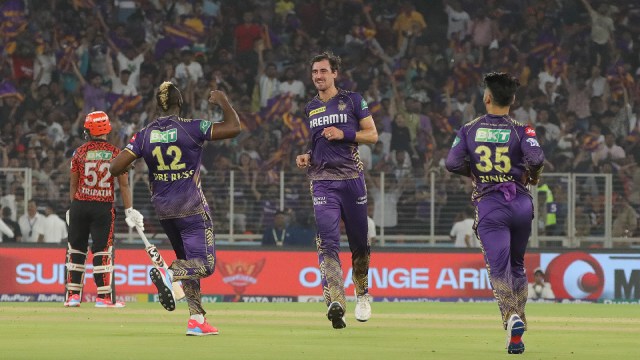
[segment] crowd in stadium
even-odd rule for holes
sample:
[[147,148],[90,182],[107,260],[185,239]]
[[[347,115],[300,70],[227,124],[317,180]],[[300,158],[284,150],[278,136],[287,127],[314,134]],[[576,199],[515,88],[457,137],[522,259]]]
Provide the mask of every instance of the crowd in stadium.
[[[262,233],[276,213],[279,171],[291,173],[286,195],[287,209],[299,215],[312,213],[304,174],[295,169],[294,156],[306,150],[308,130],[304,123],[303,106],[315,95],[307,60],[327,48],[343,58],[338,87],[363,93],[378,128],[380,141],[374,146],[360,145],[360,154],[366,168],[374,221],[380,223],[383,217],[375,203],[379,174],[384,171],[397,214],[384,214],[386,234],[428,234],[428,175],[437,174],[437,233],[447,235],[456,216],[465,212],[470,190],[468,182],[445,172],[443,163],[457,129],[483,112],[481,74],[492,71],[506,71],[519,78],[521,86],[512,109],[515,120],[533,125],[546,155],[545,172],[612,173],[615,198],[613,236],[636,235],[640,200],[640,50],[640,6],[636,1],[554,0],[488,0],[481,4],[471,0],[405,1],[383,0],[244,0],[140,0],[118,1],[67,0],[6,0],[1,4],[0,123],[2,167],[30,167],[33,171],[32,197],[42,206],[49,201],[60,215],[68,208],[69,158],[83,140],[82,126],[85,115],[92,110],[106,110],[113,125],[110,141],[120,148],[156,115],[155,90],[162,81],[169,80],[181,87],[185,100],[184,118],[220,119],[221,113],[207,104],[209,89],[223,89],[239,112],[246,131],[237,139],[207,144],[203,186],[217,218],[217,232],[226,232],[228,170],[236,170],[235,181],[242,185],[235,210],[256,221],[239,220],[240,232]],[[578,190],[576,223],[583,235],[604,234],[602,191],[587,180]],[[4,174],[1,205],[7,207],[24,192],[20,175]],[[566,212],[543,205],[543,222],[553,210],[553,221],[539,228],[553,235],[566,234]],[[134,191],[146,188],[143,164],[138,164]],[[560,197],[564,191],[561,183],[548,183],[546,189]],[[305,215],[290,220],[308,226],[313,222]],[[144,209],[149,198],[137,197],[134,207]],[[13,205],[13,220],[24,212]]]

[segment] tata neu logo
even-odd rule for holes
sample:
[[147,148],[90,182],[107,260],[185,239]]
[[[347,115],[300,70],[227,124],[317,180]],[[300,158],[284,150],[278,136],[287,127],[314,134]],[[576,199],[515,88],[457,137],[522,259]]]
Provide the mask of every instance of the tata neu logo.
[[232,263],[226,263],[219,261],[217,267],[223,277],[223,282],[232,286],[238,300],[245,291],[247,286],[257,283],[257,276],[262,270],[267,259],[262,259],[252,263],[239,261]]
[[604,288],[604,272],[600,262],[588,253],[580,252],[568,252],[560,255],[551,260],[546,269],[547,276],[557,298],[564,299],[579,299],[596,300],[602,295]]

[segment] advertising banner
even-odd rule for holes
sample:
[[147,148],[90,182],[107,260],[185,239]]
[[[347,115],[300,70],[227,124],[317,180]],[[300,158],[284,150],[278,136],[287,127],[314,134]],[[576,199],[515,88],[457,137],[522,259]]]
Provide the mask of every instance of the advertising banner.
[[550,283],[557,298],[564,299],[581,299],[594,301],[603,299],[640,300],[640,254],[597,254],[577,251],[565,253],[544,253],[540,255],[540,266],[546,270],[546,279]]
[[[372,254],[369,276],[370,291],[377,301],[426,301],[433,299],[455,301],[459,299],[492,299],[493,296],[482,254],[478,251],[473,253],[418,253],[376,252]],[[202,280],[202,293],[210,296],[212,301],[277,302],[322,301],[321,278],[316,253],[309,251],[242,251],[218,250],[215,275]],[[557,298],[593,300],[604,299],[640,299],[640,254],[590,254],[582,252],[563,253],[528,253],[525,262],[527,276],[532,282],[534,268],[541,267],[546,270],[548,280],[552,285]],[[3,279],[0,283],[0,301],[23,298],[15,295],[42,294],[62,294],[64,287],[64,249],[40,248],[0,248],[0,269]],[[149,279],[148,273],[152,266],[143,249],[120,249],[116,251],[114,276],[118,295],[155,294],[156,290]],[[353,295],[354,289],[351,279],[351,260],[348,251],[341,254],[347,296]],[[90,255],[88,255],[84,294],[95,294]],[[160,250],[163,256],[169,264],[175,257],[171,250]]]

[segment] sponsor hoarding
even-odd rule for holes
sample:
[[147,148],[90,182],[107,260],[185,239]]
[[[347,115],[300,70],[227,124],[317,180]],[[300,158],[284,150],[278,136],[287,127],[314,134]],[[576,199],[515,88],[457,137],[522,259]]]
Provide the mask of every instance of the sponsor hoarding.
[[[491,300],[493,296],[483,258],[482,253],[390,253],[377,252],[372,254],[369,278],[371,292],[378,301],[410,301],[414,299],[454,301],[461,299]],[[258,251],[231,251],[219,250],[217,254],[216,273],[202,282],[202,293],[210,296],[207,301],[276,302],[309,301],[322,301],[321,279],[316,252]],[[533,280],[532,270],[540,266],[546,270],[548,279],[557,297],[590,301],[602,299],[620,299],[637,300],[640,296],[640,254],[590,254],[582,252],[530,254],[525,259],[529,281]],[[27,297],[31,294],[63,294],[64,272],[64,249],[40,248],[0,248],[0,270],[4,277],[0,285],[0,295],[20,294]],[[150,294],[150,300],[156,291],[149,279],[148,272],[152,267],[145,252],[137,249],[118,249],[114,275],[118,295]],[[347,296],[353,294],[354,288],[351,279],[350,254],[346,251],[341,255]],[[95,286],[91,272],[91,256],[88,258],[84,297],[95,295]],[[169,263],[175,258],[170,250],[161,250],[163,256]]]

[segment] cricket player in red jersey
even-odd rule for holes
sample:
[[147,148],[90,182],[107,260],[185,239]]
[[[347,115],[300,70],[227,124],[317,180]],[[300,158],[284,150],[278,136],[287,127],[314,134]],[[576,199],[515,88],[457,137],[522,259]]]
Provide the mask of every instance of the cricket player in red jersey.
[[[93,241],[91,249],[93,256],[93,274],[97,289],[96,307],[105,308],[116,308],[125,307],[124,303],[115,301],[112,295],[113,267],[113,238],[115,214],[114,201],[114,180],[109,171],[110,161],[121,151],[105,139],[112,129],[108,115],[100,110],[87,114],[84,125],[85,133],[88,141],[74,152],[71,162],[70,195],[71,205],[66,217],[69,228],[69,241],[66,259],[65,307],[80,307],[83,286],[89,234]],[[117,177],[124,206],[127,225],[143,227],[143,216],[132,208],[132,198],[128,181],[128,174],[125,173]]]

